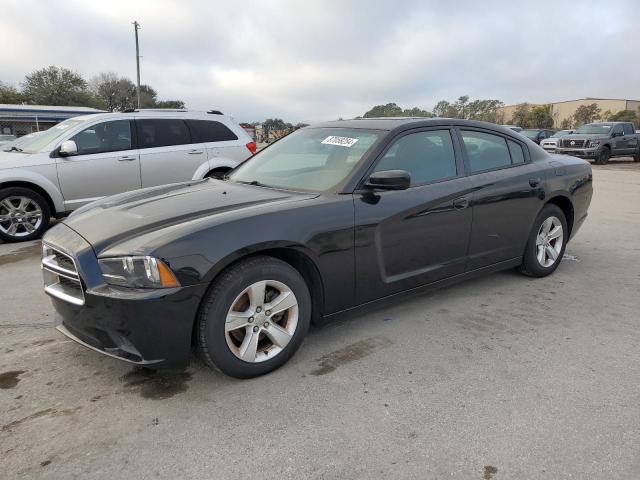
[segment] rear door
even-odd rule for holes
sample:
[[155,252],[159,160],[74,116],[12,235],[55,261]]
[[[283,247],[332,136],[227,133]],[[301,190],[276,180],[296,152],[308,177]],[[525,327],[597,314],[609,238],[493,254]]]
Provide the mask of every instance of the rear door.
[[541,194],[544,183],[539,167],[529,162],[529,153],[526,145],[509,137],[481,129],[461,128],[459,132],[465,155],[465,161],[474,193],[472,197],[473,218],[467,270],[472,270],[522,256],[534,220],[542,205]]
[[355,219],[356,297],[359,304],[464,272],[471,224],[470,189],[459,154],[459,147],[450,129],[440,127],[405,133],[393,141],[368,173],[398,169],[408,171],[412,180],[410,189],[399,191],[361,191],[354,194]]
[[625,140],[626,148],[626,153],[633,154],[637,153],[638,147],[638,136],[635,132],[633,124],[629,123],[625,123],[623,126],[623,131]]
[[142,187],[148,187],[191,180],[200,166],[207,163],[207,153],[205,144],[199,144],[197,139],[193,139],[189,128],[184,120],[180,118],[164,118],[162,119],[136,119],[136,124],[138,143],[140,150],[140,164]]
[[72,210],[99,198],[136,189],[141,188],[139,152],[135,144],[132,121],[127,119],[107,121],[93,124],[70,138],[75,141],[78,151],[76,155],[57,158],[57,170],[66,209]]
[[213,120],[197,120],[193,119],[187,121],[193,136],[206,147],[207,157],[210,161],[211,168],[215,168],[223,165],[228,165],[230,161],[234,163],[239,163],[248,157],[250,153],[246,146],[240,142],[238,137],[234,132],[221,122]]

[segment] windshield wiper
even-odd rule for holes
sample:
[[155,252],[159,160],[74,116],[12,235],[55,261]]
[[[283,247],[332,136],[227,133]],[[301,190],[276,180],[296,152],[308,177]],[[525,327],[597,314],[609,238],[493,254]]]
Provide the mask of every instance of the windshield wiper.
[[15,146],[12,146],[11,148],[3,150],[6,152],[13,152],[11,151],[23,152],[23,150],[22,149]]
[[261,186],[268,186],[256,180],[248,181],[246,181],[236,180],[235,182],[238,183],[250,185]]

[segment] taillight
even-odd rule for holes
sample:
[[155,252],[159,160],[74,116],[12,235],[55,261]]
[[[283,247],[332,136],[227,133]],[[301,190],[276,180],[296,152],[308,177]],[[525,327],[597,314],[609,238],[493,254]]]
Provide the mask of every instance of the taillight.
[[256,143],[254,142],[250,142],[246,144],[247,149],[251,152],[252,155],[256,153],[257,148],[256,147]]

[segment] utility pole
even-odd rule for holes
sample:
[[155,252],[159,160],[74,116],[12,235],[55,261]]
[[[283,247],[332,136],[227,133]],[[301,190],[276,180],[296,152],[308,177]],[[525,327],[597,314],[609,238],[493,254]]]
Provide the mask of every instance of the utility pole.
[[137,79],[137,104],[138,110],[140,107],[140,59],[139,50],[138,31],[140,28],[140,24],[136,21],[133,22],[135,34],[136,54]]

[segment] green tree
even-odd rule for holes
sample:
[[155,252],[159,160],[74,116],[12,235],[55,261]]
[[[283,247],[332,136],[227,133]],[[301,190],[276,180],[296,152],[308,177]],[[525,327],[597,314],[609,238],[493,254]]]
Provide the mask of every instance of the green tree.
[[502,123],[502,116],[499,110],[504,104],[498,100],[487,99],[485,100],[476,100],[469,102],[466,108],[466,118],[476,120],[497,123]]
[[185,105],[183,101],[177,100],[162,100],[156,102],[156,108],[165,108],[180,109],[184,109]]
[[0,104],[21,104],[24,100],[24,96],[12,85],[0,82]]
[[455,111],[453,106],[449,102],[445,100],[440,100],[435,106],[432,112],[434,116],[442,118],[451,118],[455,116]]
[[576,110],[573,116],[573,119],[576,126],[581,126],[585,124],[590,123],[596,120],[600,116],[601,110],[596,103],[586,105],[580,105]]
[[560,129],[565,130],[572,129],[573,127],[572,119],[570,116],[569,118],[565,118],[560,124]]
[[610,121],[619,121],[632,122],[637,123],[637,115],[635,111],[631,110],[622,110],[608,116],[606,119]]
[[379,105],[375,106],[370,110],[364,114],[364,118],[389,117],[393,117],[402,116],[403,109],[394,103],[389,103],[385,105]]
[[529,122],[530,106],[528,103],[523,103],[518,105],[517,105],[511,119],[511,123],[515,125],[519,126],[523,128],[530,128]]
[[551,111],[551,105],[549,104],[547,105],[534,106],[529,112],[527,116],[527,123],[529,128],[552,128],[554,124],[554,120]]
[[136,98],[135,85],[128,79],[124,77],[119,77],[117,73],[113,72],[103,72],[92,78],[89,83],[91,91],[99,100],[103,104],[103,108],[109,111],[122,111],[136,107]]
[[269,118],[262,122],[263,129],[267,132],[281,130],[285,129],[287,124],[281,119],[277,118]]
[[33,104],[58,105],[61,106],[92,106],[96,104],[96,100],[88,89],[87,83],[82,76],[68,69],[54,66],[50,66],[33,72],[26,76],[22,84],[23,90],[22,92],[28,103]]

